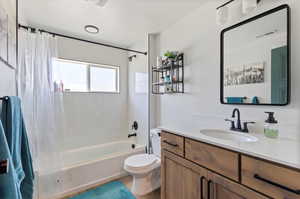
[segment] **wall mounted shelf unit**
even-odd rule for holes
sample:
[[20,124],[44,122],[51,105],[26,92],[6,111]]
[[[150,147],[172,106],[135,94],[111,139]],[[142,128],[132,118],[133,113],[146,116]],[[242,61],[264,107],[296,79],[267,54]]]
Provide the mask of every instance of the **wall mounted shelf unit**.
[[152,69],[152,93],[155,94],[167,94],[184,93],[184,54],[182,53],[178,55],[173,59],[167,58],[163,61],[162,66],[153,66]]

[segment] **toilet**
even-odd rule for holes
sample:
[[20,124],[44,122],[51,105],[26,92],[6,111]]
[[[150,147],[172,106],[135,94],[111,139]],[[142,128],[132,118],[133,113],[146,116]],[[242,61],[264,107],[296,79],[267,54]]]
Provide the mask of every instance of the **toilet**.
[[161,151],[160,146],[160,129],[152,129],[150,132],[150,138],[152,146],[153,154],[144,154],[134,155],[127,158],[124,163],[124,168],[129,174],[133,176],[133,182],[131,192],[136,195],[142,196],[147,194],[155,190],[160,187],[160,170],[161,162],[160,155]]

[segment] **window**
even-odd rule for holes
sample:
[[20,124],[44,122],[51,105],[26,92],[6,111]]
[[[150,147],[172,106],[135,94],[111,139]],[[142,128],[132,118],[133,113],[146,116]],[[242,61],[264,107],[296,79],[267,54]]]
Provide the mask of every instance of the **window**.
[[115,93],[119,92],[119,67],[88,63],[82,62],[73,61],[62,59],[55,59],[54,62],[53,72],[54,80],[57,83],[63,85],[63,90],[66,92],[108,92]]

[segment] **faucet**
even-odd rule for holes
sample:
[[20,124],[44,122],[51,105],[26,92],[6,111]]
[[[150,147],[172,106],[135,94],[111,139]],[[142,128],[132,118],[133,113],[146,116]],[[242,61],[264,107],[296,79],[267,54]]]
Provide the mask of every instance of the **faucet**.
[[235,131],[246,133],[249,133],[248,124],[255,124],[255,122],[243,122],[243,129],[241,123],[240,112],[238,108],[235,108],[232,113],[232,118],[236,118],[235,117],[237,113],[237,121],[235,126],[235,122],[234,120],[226,119],[224,120],[230,122],[231,122],[231,126],[230,130]]
[[[136,121],[134,121],[131,127],[133,131],[134,129],[136,131],[138,128],[138,122]],[[134,133],[128,135],[128,138],[132,137],[136,137],[137,135],[138,134],[134,132]]]
[[237,130],[242,130],[241,126],[240,113],[240,112],[238,108],[235,108],[232,113],[232,118],[235,118],[235,114],[237,113]]

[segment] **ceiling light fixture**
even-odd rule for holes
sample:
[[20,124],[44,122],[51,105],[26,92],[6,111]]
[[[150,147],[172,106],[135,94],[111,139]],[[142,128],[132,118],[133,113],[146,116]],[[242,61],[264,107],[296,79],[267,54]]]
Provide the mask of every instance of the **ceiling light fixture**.
[[108,0],[87,0],[85,1],[90,2],[97,5],[101,7],[104,7],[106,4]]
[[[223,25],[227,22],[230,14],[230,18],[236,18],[236,16],[241,17],[240,14],[247,14],[252,11],[259,6],[257,5],[263,0],[242,0],[242,8],[240,13],[240,8],[236,6],[232,6],[230,9],[228,6],[237,0],[230,0],[218,7],[217,8],[217,14],[216,12],[217,18],[217,24],[219,25]],[[238,9],[233,9],[233,8],[237,8]],[[233,10],[235,11],[237,12],[233,12]],[[237,2],[240,3],[240,2],[241,1]],[[228,10],[231,9],[231,11]]]
[[98,1],[97,5],[101,7],[104,7],[106,4],[108,0],[98,0]]
[[99,28],[97,26],[91,25],[86,25],[84,28],[86,32],[93,34],[95,34],[99,33]]

